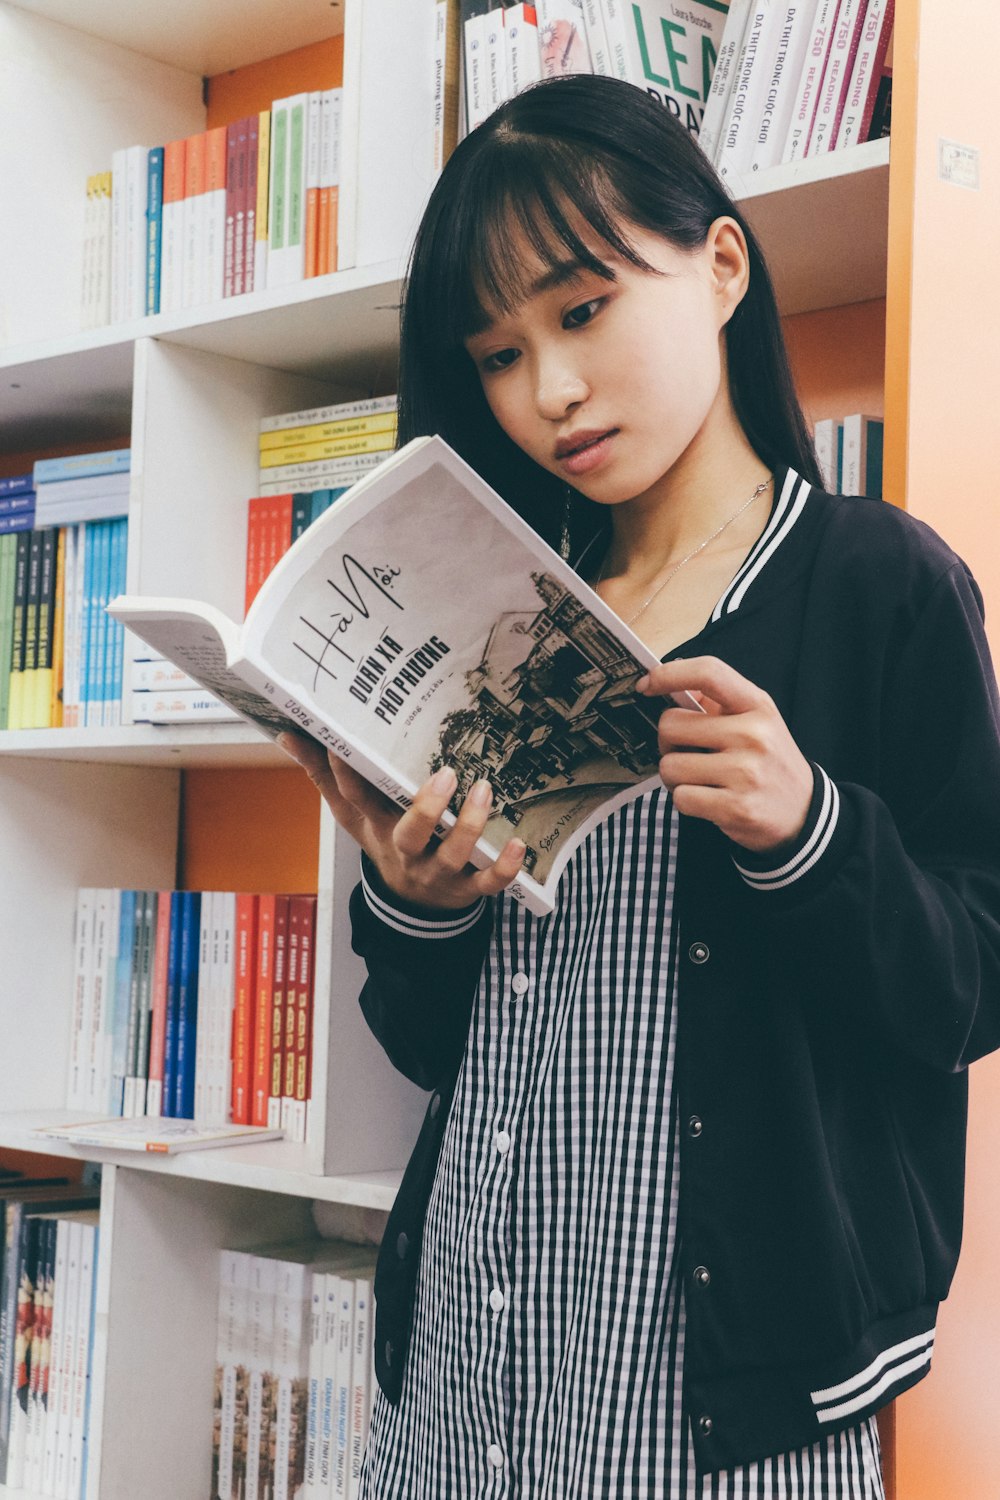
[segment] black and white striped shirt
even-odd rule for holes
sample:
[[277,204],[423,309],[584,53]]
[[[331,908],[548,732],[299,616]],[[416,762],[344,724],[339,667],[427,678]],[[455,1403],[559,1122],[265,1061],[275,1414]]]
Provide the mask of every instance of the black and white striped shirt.
[[[577,850],[561,881],[557,910],[537,919],[506,894],[495,900],[491,935],[427,1211],[408,1359],[398,1405],[377,1392],[361,1485],[361,1500],[587,1500],[600,1496],[656,1500],[880,1500],[883,1495],[875,1419],[824,1437],[809,1448],[699,1478],[683,1395],[685,1308],[677,1218],[682,1132],[699,1133],[698,1118],[680,1119],[674,1082],[679,935],[674,909],[678,822],[669,794],[660,786],[613,813]],[[767,529],[715,612],[738,609],[742,581],[758,574],[794,523],[807,489],[790,474]],[[451,938],[481,918],[481,908],[440,920],[405,915],[365,881],[368,905],[387,927],[433,943]],[[788,870],[761,872],[746,868],[747,881],[788,879]]]

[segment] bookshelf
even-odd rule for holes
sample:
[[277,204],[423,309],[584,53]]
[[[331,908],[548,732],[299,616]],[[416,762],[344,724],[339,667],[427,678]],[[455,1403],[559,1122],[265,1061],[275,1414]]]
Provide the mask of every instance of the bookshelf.
[[[430,9],[408,0],[353,0],[319,8],[309,0],[179,0],[170,7],[96,0],[37,0],[0,6],[0,77],[23,80],[0,96],[0,175],[14,196],[13,217],[33,230],[0,241],[0,462],[49,443],[132,434],[128,589],[136,592],[195,593],[234,613],[241,609],[246,499],[255,490],[257,420],[278,410],[394,390],[400,281],[409,237],[428,186],[412,123],[425,115],[430,74],[414,64],[431,51]],[[357,852],[323,809],[310,885],[319,892],[313,1107],[306,1145],[276,1144],[137,1161],[105,1154],[88,1500],[194,1500],[205,1492],[210,1450],[217,1252],[306,1231],[313,1203],[382,1215],[390,1206],[423,1111],[424,1096],[393,1072],[359,1017],[360,964],[351,951],[346,902],[357,876]],[[355,263],[331,276],[210,306],[83,333],[76,332],[83,184],[117,146],[142,139],[161,141],[204,127],[203,78],[320,41],[340,30],[358,140],[380,166],[379,178],[344,176],[357,224]],[[935,144],[925,133],[926,100],[935,93],[935,132],[985,142],[985,124],[969,112],[970,81],[942,0],[916,0],[897,21],[895,138],[763,173],[744,203],[772,264],[784,314],[815,319],[797,342],[818,392],[839,309],[886,305],[865,327],[885,328],[885,345],[865,354],[884,373],[887,493],[924,515],[977,564],[986,524],[980,485],[964,507],[958,538],[922,474],[935,378],[933,336],[951,338],[951,358],[975,349],[981,308],[956,321],[933,281],[934,258],[914,226],[952,210],[955,198],[930,200]],[[68,1153],[38,1144],[31,1131],[64,1118],[74,902],[79,885],[173,886],[180,860],[182,777],[193,771],[275,770],[288,762],[249,729],[231,725],[0,733],[0,846],[3,850],[0,995],[0,1150]],[[954,394],[951,435],[970,474],[986,475],[988,434]],[[946,131],[937,68],[950,47],[962,80],[949,86]],[[990,213],[985,193],[962,202],[964,234]],[[941,1384],[932,1378],[919,1411],[924,1442]],[[905,1500],[933,1500],[913,1469]],[[934,69],[917,44],[925,27],[938,51]],[[362,43],[380,61],[378,78],[361,68]],[[983,31],[998,24],[976,0]],[[35,191],[44,164],[49,191]],[[276,841],[282,820],[269,810]]]

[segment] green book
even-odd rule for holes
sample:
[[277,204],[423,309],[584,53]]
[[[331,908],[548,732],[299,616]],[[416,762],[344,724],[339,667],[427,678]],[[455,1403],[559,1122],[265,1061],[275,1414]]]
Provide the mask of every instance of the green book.
[[17,538],[15,533],[0,535],[0,729],[8,728],[8,719],[13,628],[14,590]]

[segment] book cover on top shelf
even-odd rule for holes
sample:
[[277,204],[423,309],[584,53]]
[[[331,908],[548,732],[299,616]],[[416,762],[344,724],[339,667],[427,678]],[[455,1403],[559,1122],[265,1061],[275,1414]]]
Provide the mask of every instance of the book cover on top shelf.
[[312,736],[349,762],[400,806],[407,807],[420,786],[443,764],[455,769],[459,785],[443,822],[449,827],[474,780],[487,777],[494,791],[494,809],[473,858],[485,865],[515,833],[527,844],[523,870],[512,892],[538,914],[553,910],[553,889],[575,844],[613,809],[658,782],[657,722],[664,705],[636,693],[635,683],[658,660],[561,558],[439,437],[417,438],[360,481],[291,545],[257,594],[242,630],[214,608],[192,601],[120,597],[110,607],[114,617],[273,737],[292,726]]

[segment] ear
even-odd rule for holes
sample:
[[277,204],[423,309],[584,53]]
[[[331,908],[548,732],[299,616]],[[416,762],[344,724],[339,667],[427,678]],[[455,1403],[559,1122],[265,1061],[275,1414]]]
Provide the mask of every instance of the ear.
[[745,295],[749,284],[750,265],[745,235],[737,222],[727,215],[714,220],[709,229],[704,249],[708,262],[718,309],[720,329],[726,324]]

